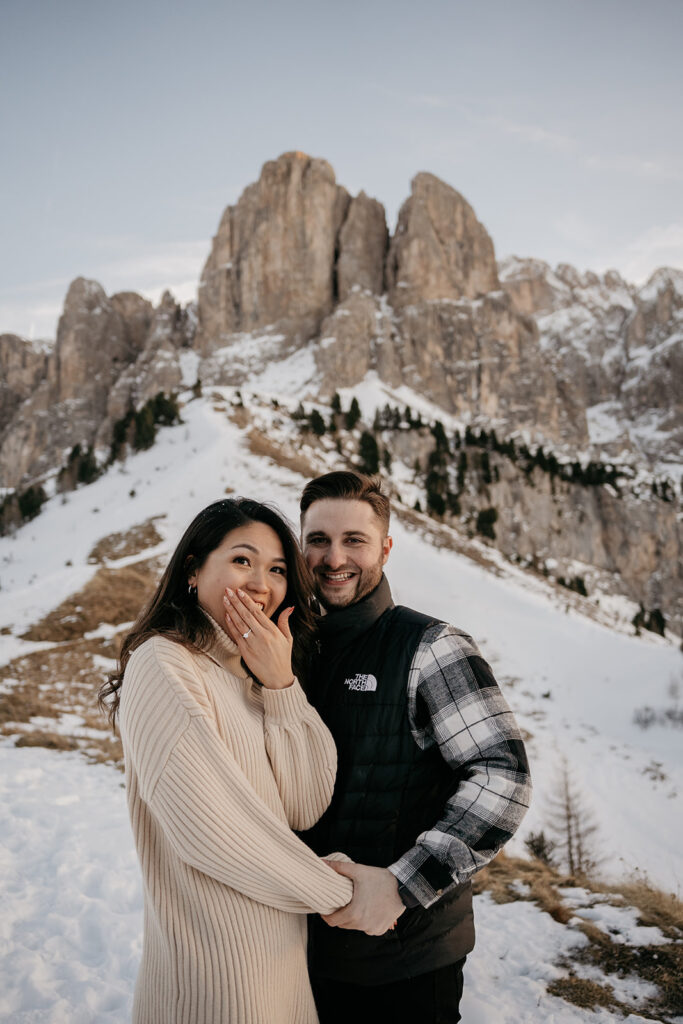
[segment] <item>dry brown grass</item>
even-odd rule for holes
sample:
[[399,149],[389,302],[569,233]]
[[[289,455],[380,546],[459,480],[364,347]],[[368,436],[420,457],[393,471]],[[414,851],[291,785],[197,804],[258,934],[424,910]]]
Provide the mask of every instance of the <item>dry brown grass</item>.
[[55,750],[66,750],[70,751],[78,749],[78,743],[74,738],[58,733],[40,730],[36,730],[21,734],[15,744],[18,747],[42,747]]
[[[16,746],[43,746],[58,750],[80,750],[92,760],[122,765],[121,742],[113,736],[104,717],[97,708],[97,692],[108,671],[98,660],[104,658],[111,662],[118,656],[119,638],[110,639],[77,640],[20,657],[0,669],[0,679],[4,692],[0,692],[0,735],[16,737]],[[60,719],[65,715],[76,716],[72,727],[68,732]],[[45,720],[53,719],[56,727],[51,730]]]
[[604,986],[593,981],[572,976],[552,981],[547,987],[548,994],[554,995],[582,1008],[591,1009],[598,1006],[616,1008],[619,1004],[615,1001],[613,988],[608,985]]
[[[572,882],[552,868],[538,860],[528,860],[508,856],[502,850],[491,863],[475,876],[473,886],[475,893],[488,891],[496,903],[514,902],[523,899],[533,902],[560,923],[566,923],[574,914],[563,902],[557,888]],[[521,896],[518,888],[519,882],[529,887],[528,895]]]
[[88,557],[88,562],[100,564],[110,561],[139,554],[160,543],[163,539],[156,527],[156,522],[166,517],[162,515],[153,517],[123,532],[115,532],[99,540],[92,549]]
[[[579,885],[601,896],[613,895],[615,904],[633,906],[638,910],[641,924],[659,927],[671,941],[667,944],[637,947],[613,941],[610,935],[587,920],[577,926],[589,941],[587,945],[576,949],[560,964],[568,970],[569,976],[550,983],[548,992],[582,1007],[606,1006],[624,1012],[636,1012],[653,1020],[666,1021],[683,1007],[683,923],[681,902],[673,895],[661,892],[642,880],[612,887],[588,878],[573,879],[540,861],[509,857],[502,851],[490,864],[474,877],[474,892],[488,891],[496,902],[505,903],[523,899],[534,902],[557,921],[566,924],[574,915],[574,911],[565,905],[560,890],[567,886]],[[660,993],[644,1007],[629,1006],[615,998],[613,989],[609,984],[601,985],[576,976],[575,967],[580,964],[590,965],[606,974],[619,977],[636,976],[656,986]],[[519,882],[528,886],[526,894],[520,895]]]
[[668,937],[674,940],[683,938],[683,902],[673,893],[667,893],[657,889],[645,880],[638,879],[617,885],[604,885],[600,887],[603,892],[622,895],[626,904],[638,908],[641,925],[658,927]]
[[[98,691],[118,657],[122,633],[111,638],[85,638],[103,623],[118,625],[132,621],[153,592],[161,567],[157,559],[147,559],[121,569],[101,567],[80,592],[71,596],[25,634],[24,639],[51,643],[55,645],[20,657],[0,669],[0,735],[15,736],[17,746],[43,746],[57,750],[80,750],[91,760],[122,765],[121,745],[97,706]],[[105,551],[124,551],[123,545],[148,544],[156,535],[151,519],[132,534],[106,537],[97,557],[106,557]],[[49,719],[55,722],[54,728],[50,728]]]
[[[657,987],[658,996],[648,1001],[647,1012],[653,1020],[666,1021],[673,1015],[680,1012],[683,1005],[683,944],[679,941],[664,945],[636,946],[614,942],[609,935],[588,921],[579,927],[589,940],[589,944],[574,951],[573,964],[586,964],[597,968],[606,974],[623,978],[635,976]],[[616,1001],[613,1005],[625,1011],[638,1009]]]
[[308,478],[317,476],[320,470],[313,462],[301,455],[293,454],[270,439],[260,429],[254,428],[248,434],[249,450],[254,455],[270,458],[276,464]]
[[144,603],[150,598],[157,580],[160,567],[158,561],[154,559],[140,562],[124,568],[100,568],[82,590],[68,598],[25,633],[22,638],[35,641],[60,642],[77,639],[94,630],[102,623],[116,625],[134,620]]

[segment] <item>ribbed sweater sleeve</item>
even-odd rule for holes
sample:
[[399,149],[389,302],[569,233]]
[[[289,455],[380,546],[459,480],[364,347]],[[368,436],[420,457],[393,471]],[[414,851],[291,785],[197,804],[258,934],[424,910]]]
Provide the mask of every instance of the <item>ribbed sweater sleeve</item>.
[[121,728],[128,756],[132,758],[142,795],[176,855],[189,866],[261,903],[289,912],[326,914],[348,902],[353,892],[350,882],[325,865],[258,796],[214,726],[206,707],[201,703],[202,687],[184,649],[160,637],[141,646],[129,661],[121,700]]
[[336,747],[329,731],[314,708],[310,705],[299,683],[295,680],[291,686],[282,690],[262,689],[264,705],[266,747],[290,828],[298,830],[308,830],[317,822],[329,805],[333,792],[337,765]]

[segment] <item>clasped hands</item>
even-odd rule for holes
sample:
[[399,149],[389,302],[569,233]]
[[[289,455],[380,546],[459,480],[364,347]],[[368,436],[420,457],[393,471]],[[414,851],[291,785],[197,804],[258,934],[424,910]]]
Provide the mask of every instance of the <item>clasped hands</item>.
[[[244,591],[226,588],[224,602],[226,631],[238,648],[241,656],[250,670],[264,686],[273,689],[284,689],[294,681],[291,664],[292,642],[289,621],[293,608],[282,610],[276,625]],[[347,861],[325,860],[327,864],[337,872],[351,879],[353,883],[353,895],[349,904],[322,918],[330,926],[362,931],[369,935],[381,935],[395,926],[397,919],[405,909],[398,893],[398,884],[394,875],[387,869]]]
[[396,877],[387,869],[347,861],[325,860],[325,863],[339,873],[353,881],[353,895],[350,902],[330,915],[323,915],[323,920],[330,926],[363,931],[368,935],[379,936],[393,928],[398,918],[405,909],[398,892],[398,883]]

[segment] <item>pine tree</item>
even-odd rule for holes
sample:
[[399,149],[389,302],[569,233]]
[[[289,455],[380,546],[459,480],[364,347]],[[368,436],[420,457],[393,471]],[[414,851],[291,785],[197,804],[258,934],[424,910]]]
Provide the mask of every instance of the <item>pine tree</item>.
[[431,430],[431,432],[435,440],[437,451],[442,451],[446,453],[450,453],[450,447],[442,422],[437,420]]
[[309,425],[312,432],[319,437],[325,434],[326,430],[325,420],[317,409],[313,409],[310,414],[309,419]]
[[92,447],[89,447],[85,453],[79,455],[77,473],[77,481],[86,485],[92,483],[99,475],[99,471]]
[[134,416],[135,429],[132,443],[135,450],[144,450],[149,448],[153,445],[156,434],[153,412],[149,403],[146,403]]
[[153,399],[149,402],[153,416],[154,422],[163,425],[172,425],[180,421],[180,414],[176,396],[173,394],[167,396],[162,392],[158,392]]
[[498,518],[498,513],[496,507],[491,507],[480,510],[477,516],[476,523],[476,531],[482,535],[492,540],[496,537],[494,525]]
[[359,421],[361,417],[361,412],[359,404],[356,397],[354,395],[349,409],[346,415],[346,428],[349,430],[353,430],[356,425]]
[[370,475],[377,473],[379,469],[379,448],[375,437],[370,431],[364,431],[361,435],[359,446],[359,455],[361,460],[360,467],[361,471]]
[[484,450],[481,454],[480,459],[480,465],[482,473],[482,479],[485,485],[490,485],[492,482],[492,477],[488,451]]
[[463,448],[459,454],[457,470],[457,482],[458,492],[462,491],[464,487],[468,463],[467,454]]
[[556,862],[554,854],[558,844],[553,840],[547,837],[542,830],[537,833],[530,833],[525,840],[525,845],[527,849],[532,855],[543,863],[549,866],[555,866]]
[[30,487],[22,493],[18,495],[18,501],[19,509],[22,519],[26,521],[33,519],[38,515],[42,506],[47,500],[47,495],[42,486],[35,485]]

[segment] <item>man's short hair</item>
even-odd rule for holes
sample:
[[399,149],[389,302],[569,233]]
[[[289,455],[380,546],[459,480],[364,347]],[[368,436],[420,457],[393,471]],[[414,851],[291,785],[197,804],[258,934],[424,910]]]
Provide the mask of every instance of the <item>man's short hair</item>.
[[384,535],[388,534],[390,521],[390,499],[381,491],[381,479],[377,476],[370,476],[352,471],[335,471],[315,478],[308,483],[303,490],[300,502],[301,519],[311,505],[320,500],[328,499],[354,500],[367,502],[372,508],[383,527]]

